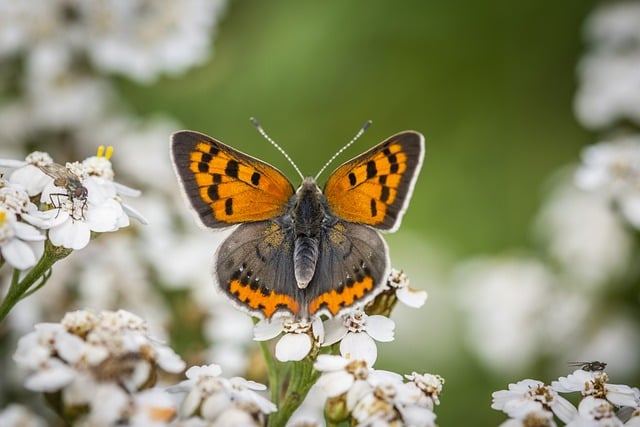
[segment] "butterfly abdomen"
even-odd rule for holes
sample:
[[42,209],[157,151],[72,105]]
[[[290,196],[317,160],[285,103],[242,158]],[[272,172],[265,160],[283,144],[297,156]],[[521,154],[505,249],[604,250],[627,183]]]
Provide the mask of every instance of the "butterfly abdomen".
[[312,279],[315,272],[319,254],[319,242],[322,224],[325,217],[326,203],[320,189],[312,178],[306,178],[293,197],[294,202],[291,208],[291,217],[295,239],[293,256],[295,277],[299,288],[304,289]]

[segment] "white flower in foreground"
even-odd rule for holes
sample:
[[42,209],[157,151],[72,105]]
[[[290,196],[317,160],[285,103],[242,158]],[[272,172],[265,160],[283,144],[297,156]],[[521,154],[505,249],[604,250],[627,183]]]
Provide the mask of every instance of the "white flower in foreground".
[[325,427],[325,422],[324,409],[326,397],[321,387],[316,384],[314,384],[309,390],[302,403],[291,416],[287,422],[285,427]]
[[401,302],[410,307],[419,308],[425,304],[428,295],[426,291],[413,289],[409,285],[409,279],[407,275],[400,270],[392,269],[388,280],[387,284],[391,289],[395,289],[395,295]]
[[498,426],[501,427],[529,427],[533,426],[538,427],[557,427],[557,424],[555,423],[553,413],[545,410],[530,411],[524,418],[512,418],[505,421]]
[[390,378],[401,381],[402,377],[392,372],[379,370],[374,370],[366,360],[349,359],[341,356],[329,355],[324,355],[320,354],[314,366],[315,369],[322,373],[317,383],[328,397],[335,397],[347,392],[358,382],[363,382],[374,384],[386,378]]
[[324,337],[324,331],[321,319],[317,317],[311,322],[304,320],[296,320],[290,317],[283,316],[273,319],[264,319],[258,322],[254,328],[254,340],[259,341],[265,341],[274,338],[284,332],[284,334],[278,341],[275,348],[275,354],[277,359],[281,361],[297,361],[301,360],[308,355],[314,345],[319,345],[322,341]]
[[565,423],[570,421],[577,413],[576,408],[566,399],[558,395],[557,391],[541,382],[536,380],[526,379],[514,384],[509,384],[509,389],[497,391],[492,394],[493,400],[491,408],[502,411],[513,418],[522,419],[526,417],[531,413],[543,410],[551,410],[560,419]]
[[[387,375],[381,376],[377,375],[369,378],[367,382],[357,382],[347,395],[347,407],[350,411],[353,418],[361,425],[374,425],[381,422],[385,425],[408,425],[418,427],[428,427],[435,426],[436,417],[432,410],[433,404],[431,397],[427,398],[425,393],[421,390],[414,388],[415,383],[403,383],[401,377],[393,375]],[[437,381],[437,388],[441,389],[442,382]],[[414,375],[410,376],[415,379]]]
[[45,420],[34,414],[24,406],[16,404],[11,404],[0,411],[0,425],[4,426],[35,427],[45,427],[47,424]]
[[615,408],[611,403],[604,399],[596,398],[592,396],[586,396],[580,403],[578,407],[578,416],[566,424],[566,427],[623,427],[622,421],[616,417]]
[[255,420],[250,425],[254,425],[257,419],[264,425],[267,415],[277,409],[275,405],[267,399],[256,392],[267,389],[264,385],[238,377],[228,379],[220,376],[222,371],[218,365],[212,364],[207,366],[195,366],[188,369],[185,375],[188,379],[180,383],[176,388],[187,393],[180,411],[182,418],[199,417],[209,422],[213,422],[217,425],[241,425],[242,421]]
[[617,141],[605,142],[587,147],[583,152],[582,157],[583,163],[576,173],[576,182],[577,186],[589,191],[601,190],[615,201],[623,217],[636,228],[640,230],[640,137],[628,137]]
[[409,381],[404,385],[400,391],[399,396],[404,405],[415,405],[427,408],[433,410],[434,406],[440,404],[439,397],[445,380],[440,375],[426,374],[421,374],[414,372],[404,377]]
[[88,406],[87,418],[104,421],[107,413],[119,419],[125,416],[126,408],[130,407],[130,396],[153,385],[160,371],[179,373],[184,369],[184,362],[168,347],[149,337],[146,332],[147,328],[143,320],[136,316],[123,310],[115,312],[104,311],[97,315],[82,310],[66,314],[61,323],[42,323],[35,326],[35,330],[21,338],[13,358],[17,364],[29,372],[24,386],[34,391],[60,392],[63,406]]
[[574,392],[580,391],[583,396],[590,396],[601,399],[605,399],[614,405],[619,406],[636,407],[640,405],[640,396],[630,387],[626,385],[612,384],[608,384],[608,375],[603,371],[587,371],[579,369],[566,377],[561,377],[556,381],[552,382],[551,387],[556,391],[561,393]]
[[89,243],[92,232],[110,232],[129,225],[129,215],[146,224],[146,220],[137,212],[122,202],[121,195],[138,196],[140,192],[128,188],[113,181],[113,172],[110,161],[111,149],[100,147],[98,155],[90,157],[81,163],[67,163],[66,167],[53,163],[46,153],[35,152],[29,155],[23,166],[11,173],[10,182],[27,189],[28,193],[33,195],[40,194],[40,202],[49,209],[35,217],[24,218],[40,228],[49,230],[48,237],[54,245],[74,249],[82,249]]
[[29,224],[23,223],[18,221],[16,214],[4,208],[0,201],[0,259],[6,262],[16,269],[23,270],[34,266],[43,252],[45,236],[37,229]]
[[340,349],[341,355],[348,359],[357,359],[366,360],[369,365],[373,365],[377,358],[377,348],[374,340],[382,342],[391,342],[394,338],[394,333],[395,323],[387,317],[380,315],[375,315],[369,316],[360,309],[357,309],[343,315],[328,319],[325,323],[325,339],[324,346],[328,346],[340,341]]

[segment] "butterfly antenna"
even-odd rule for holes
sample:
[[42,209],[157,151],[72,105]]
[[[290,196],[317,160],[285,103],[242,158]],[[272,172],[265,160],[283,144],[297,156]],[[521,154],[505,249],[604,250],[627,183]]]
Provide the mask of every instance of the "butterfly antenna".
[[337,158],[337,157],[354,143],[367,129],[373,122],[369,119],[360,129],[352,139],[345,145],[334,154],[325,164],[320,170],[315,177],[316,182],[321,173]]
[[289,162],[302,179],[304,180],[304,176],[298,167],[288,154],[268,135],[259,123],[254,117],[250,118],[251,123],[255,126],[259,133],[277,149]]

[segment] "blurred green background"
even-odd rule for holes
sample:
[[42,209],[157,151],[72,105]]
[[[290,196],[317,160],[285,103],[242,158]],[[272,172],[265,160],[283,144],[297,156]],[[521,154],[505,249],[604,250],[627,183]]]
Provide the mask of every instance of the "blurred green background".
[[[151,86],[141,86],[122,80],[119,87],[136,112],[144,116],[167,113],[176,116],[186,128],[201,131],[279,167],[297,184],[296,174],[281,155],[262,139],[247,119],[255,115],[268,132],[287,151],[305,173],[313,176],[330,156],[346,143],[368,118],[375,123],[335,166],[401,129],[415,129],[425,134],[427,144],[425,164],[402,228],[389,239],[393,265],[406,268],[414,287],[428,290],[431,296],[419,317],[407,308],[401,315],[418,327],[405,329],[402,321],[397,328],[397,343],[384,344],[377,367],[408,373],[412,370],[440,373],[446,380],[441,406],[436,409],[439,426],[497,425],[505,416],[490,409],[490,393],[522,378],[497,377],[484,371],[451,333],[453,316],[443,317],[442,286],[412,274],[411,265],[419,265],[423,246],[437,250],[446,266],[466,256],[531,245],[531,223],[542,199],[545,182],[560,166],[577,161],[581,147],[595,140],[574,119],[572,104],[576,88],[575,68],[583,52],[582,25],[594,2],[581,0],[520,2],[428,1],[329,1],[319,2],[236,0],[229,3],[226,15],[218,27],[212,60],[178,78],[166,78]],[[166,150],[166,141],[158,141],[157,150]],[[410,254],[413,260],[400,259],[401,254]]]

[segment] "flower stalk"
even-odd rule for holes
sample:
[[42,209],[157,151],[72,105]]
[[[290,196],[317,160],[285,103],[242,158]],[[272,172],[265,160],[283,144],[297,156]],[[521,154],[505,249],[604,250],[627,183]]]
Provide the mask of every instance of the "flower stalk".
[[20,270],[16,269],[14,271],[9,289],[6,296],[0,304],[0,323],[4,320],[13,307],[23,298],[29,295],[44,285],[49,278],[51,269],[54,264],[68,256],[73,251],[71,249],[55,246],[48,240],[46,240],[43,254],[35,266],[30,270],[20,280]]

